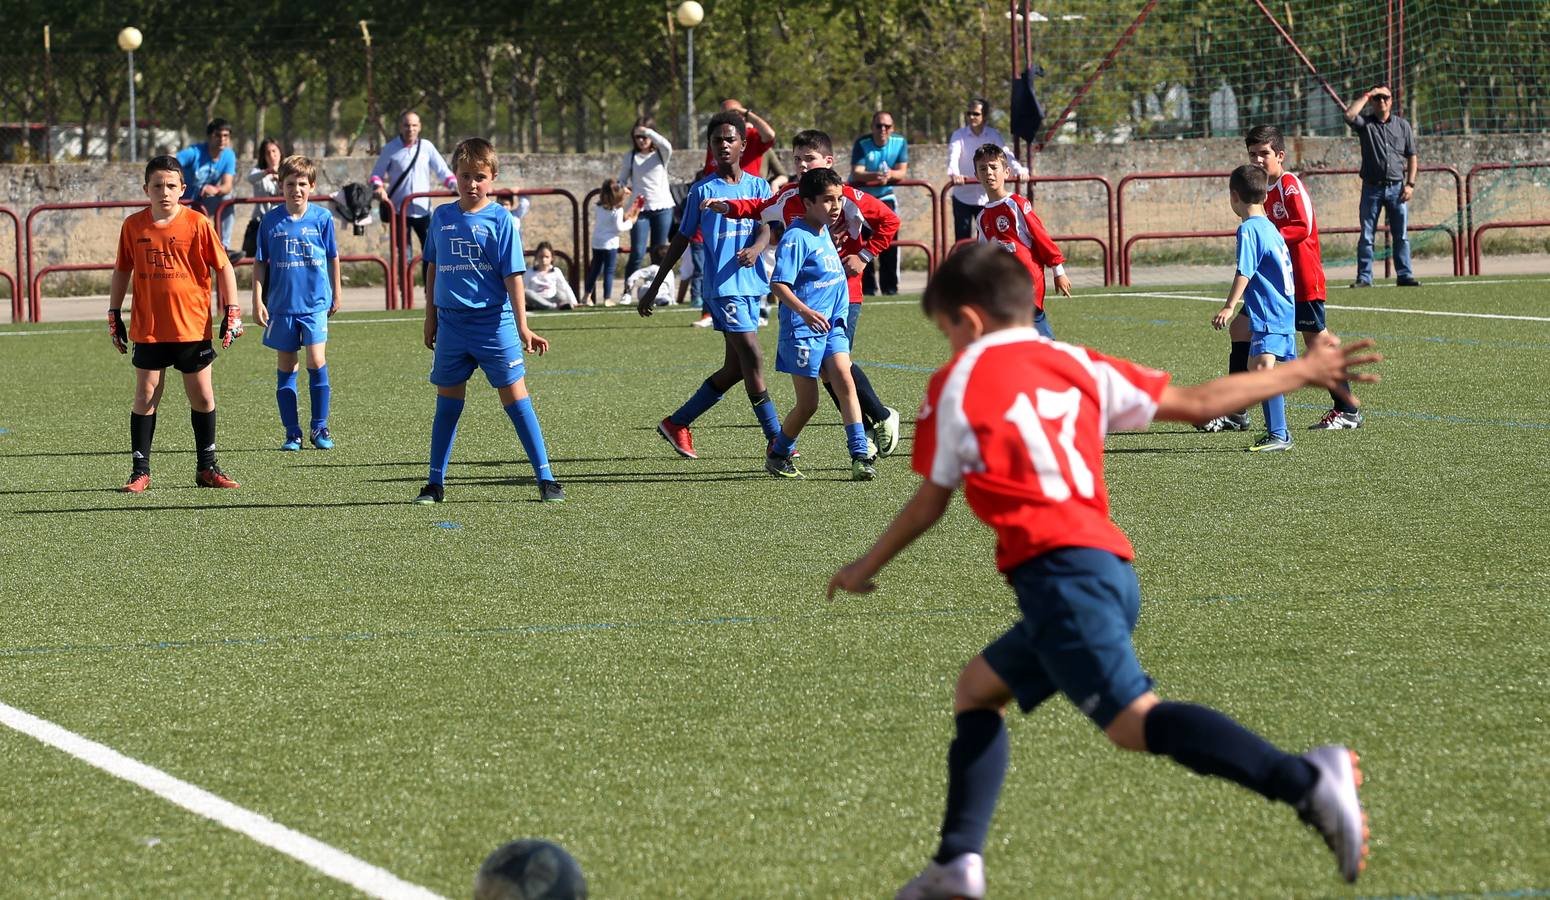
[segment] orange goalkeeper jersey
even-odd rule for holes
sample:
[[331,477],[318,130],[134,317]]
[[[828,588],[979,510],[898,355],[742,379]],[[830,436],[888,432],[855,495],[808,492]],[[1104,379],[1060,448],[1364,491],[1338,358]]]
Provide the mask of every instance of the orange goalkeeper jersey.
[[130,216],[123,222],[115,267],[120,272],[130,272],[133,295],[130,338],[134,343],[184,342],[202,341],[211,339],[211,272],[230,265],[219,238],[209,218],[182,206],[168,222],[155,223],[148,208]]

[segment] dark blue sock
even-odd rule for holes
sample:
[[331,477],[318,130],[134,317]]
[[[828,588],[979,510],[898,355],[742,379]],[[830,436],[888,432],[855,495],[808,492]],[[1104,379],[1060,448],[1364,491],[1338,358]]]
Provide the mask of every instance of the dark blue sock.
[[767,390],[757,395],[750,395],[750,401],[767,443],[777,437],[781,432],[779,417],[775,406],[769,396]]
[[1009,741],[1003,718],[996,710],[972,710],[956,715],[956,736],[949,748],[947,802],[936,861],[944,863],[963,853],[981,853],[1009,761]]
[[464,406],[464,400],[445,396],[438,394],[432,432],[428,481],[435,484],[443,484],[450,457],[460,415]]
[[327,427],[331,396],[331,389],[327,364],[316,369],[309,369],[309,386],[311,409],[311,429],[315,430]]
[[546,446],[530,397],[525,397],[515,401],[504,408],[514,425],[523,448],[534,470],[536,478],[541,481],[554,480],[547,455]]
[[1291,440],[1286,420],[1284,395],[1278,394],[1262,402],[1262,410],[1265,416],[1267,429],[1271,435],[1281,440]]
[[724,392],[716,389],[710,379],[706,379],[691,398],[669,417],[670,421],[678,425],[686,427],[690,425],[701,415],[717,403],[721,398]]
[[297,385],[297,372],[277,370],[277,389],[276,394],[279,413],[287,438],[300,435],[301,431],[299,423]]
[[775,456],[786,457],[790,456],[795,446],[797,438],[787,436],[782,427],[771,442],[770,453]]
[[1151,709],[1144,722],[1145,742],[1150,753],[1167,756],[1197,773],[1225,778],[1271,799],[1295,805],[1304,798],[1316,780],[1316,772],[1305,760],[1282,751],[1218,711],[1194,704],[1163,701]]
[[883,421],[888,417],[887,408],[878,397],[866,373],[857,365],[852,363],[851,370],[864,425],[873,425]]
[[847,448],[852,458],[868,456],[867,438],[864,424],[859,422],[845,425]]

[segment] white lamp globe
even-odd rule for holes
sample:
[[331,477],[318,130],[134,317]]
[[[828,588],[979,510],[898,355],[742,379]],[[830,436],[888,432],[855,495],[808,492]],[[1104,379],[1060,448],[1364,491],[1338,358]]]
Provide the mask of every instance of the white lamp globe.
[[676,9],[676,19],[681,26],[687,28],[693,28],[699,25],[704,19],[704,10],[701,4],[695,0],[684,0]]
[[131,26],[123,28],[118,34],[117,43],[120,49],[126,52],[132,52],[139,49],[143,41],[143,35],[138,29]]

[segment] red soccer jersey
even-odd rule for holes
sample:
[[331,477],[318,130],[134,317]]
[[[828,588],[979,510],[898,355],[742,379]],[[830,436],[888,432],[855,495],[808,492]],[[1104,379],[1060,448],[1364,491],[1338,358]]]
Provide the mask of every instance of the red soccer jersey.
[[[752,125],[746,127],[745,138],[745,146],[739,161],[740,165],[746,173],[757,176],[761,174],[763,155],[773,147],[773,143],[767,143]],[[711,147],[707,147],[704,167],[701,176],[714,173],[717,168]]]
[[977,516],[997,533],[996,564],[1004,573],[1037,556],[1062,547],[1089,547],[1110,551],[1127,560],[1135,555],[1127,537],[1111,520],[1102,471],[1103,440],[1109,431],[1144,429],[1151,421],[1170,375],[1081,347],[1042,339],[1032,327],[995,331],[968,347],[932,376],[916,423],[912,464],[916,472],[941,488],[955,489],[962,483],[966,501]]
[[[900,224],[897,214],[878,199],[847,184],[842,186],[843,201],[841,217],[831,229],[831,236],[841,257],[857,254],[864,250],[874,257],[891,246]],[[727,217],[740,218],[757,217],[768,223],[778,223],[786,228],[803,216],[804,208],[797,185],[792,184],[768,199],[737,199],[725,201],[732,207]],[[847,276],[850,303],[862,303],[860,274]],[[870,231],[870,236],[863,240],[863,225]]]
[[1277,228],[1288,246],[1291,258],[1296,299],[1300,301],[1325,301],[1327,293],[1316,221],[1312,204],[1305,187],[1298,177],[1289,172],[1285,172],[1268,190],[1265,205],[1268,217]]
[[1032,202],[1025,197],[1013,194],[989,203],[978,214],[979,240],[994,243],[1017,256],[1029,271],[1033,281],[1036,308],[1043,310],[1046,289],[1043,266],[1063,265],[1065,260],[1059,248],[1051,239],[1041,221],[1034,212]]

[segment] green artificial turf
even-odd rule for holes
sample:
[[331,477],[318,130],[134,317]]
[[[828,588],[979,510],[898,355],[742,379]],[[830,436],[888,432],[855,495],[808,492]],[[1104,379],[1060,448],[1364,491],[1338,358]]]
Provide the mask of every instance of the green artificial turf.
[[[575,853],[599,898],[887,897],[935,851],[957,669],[1016,617],[1012,597],[992,567],[992,537],[962,505],[883,574],[877,594],[825,602],[828,574],[866,548],[915,488],[907,440],[928,372],[946,359],[945,344],[912,302],[867,304],[857,352],[885,401],[905,412],[905,442],[872,483],[851,484],[839,420],[826,401],[801,443],[806,480],[782,483],[762,474],[763,440],[738,389],[695,425],[699,461],[676,458],[653,430],[722,359],[721,340],[673,310],[644,321],[619,311],[532,317],[553,351],[528,360],[529,385],[568,504],[542,506],[509,421],[476,375],[441,506],[409,505],[423,480],[434,400],[417,312],[341,315],[329,341],[336,450],[280,453],[272,354],[252,332],[215,363],[221,461],[240,491],[197,490],[186,401],[174,380],[159,415],[150,492],[125,496],[131,368],[94,322],[0,327],[0,698],[442,894],[466,897],[481,858],[508,839],[548,837]],[[1296,449],[1267,458],[1241,452],[1253,434],[1202,434],[1172,423],[1110,438],[1107,475],[1115,518],[1134,540],[1145,601],[1135,643],[1164,696],[1216,705],[1290,750],[1343,741],[1363,754],[1373,831],[1371,866],[1355,888],[1343,885],[1323,844],[1287,810],[1159,759],[1119,753],[1061,699],[1012,722],[1012,765],[986,850],[992,897],[1544,896],[1550,892],[1550,567],[1550,391],[1550,280],[1334,293],[1329,324],[1346,337],[1377,336],[1387,357],[1359,432],[1305,432],[1329,404],[1317,390],[1289,397]],[[0,893],[18,896],[355,896],[352,888],[9,729],[0,729]],[[1214,287],[1049,301],[1059,336],[1170,370],[1184,383],[1220,375],[1228,342],[1209,328]],[[1349,310],[1340,305],[1536,317],[1487,319]],[[768,373],[777,406],[790,405],[789,378]]]

